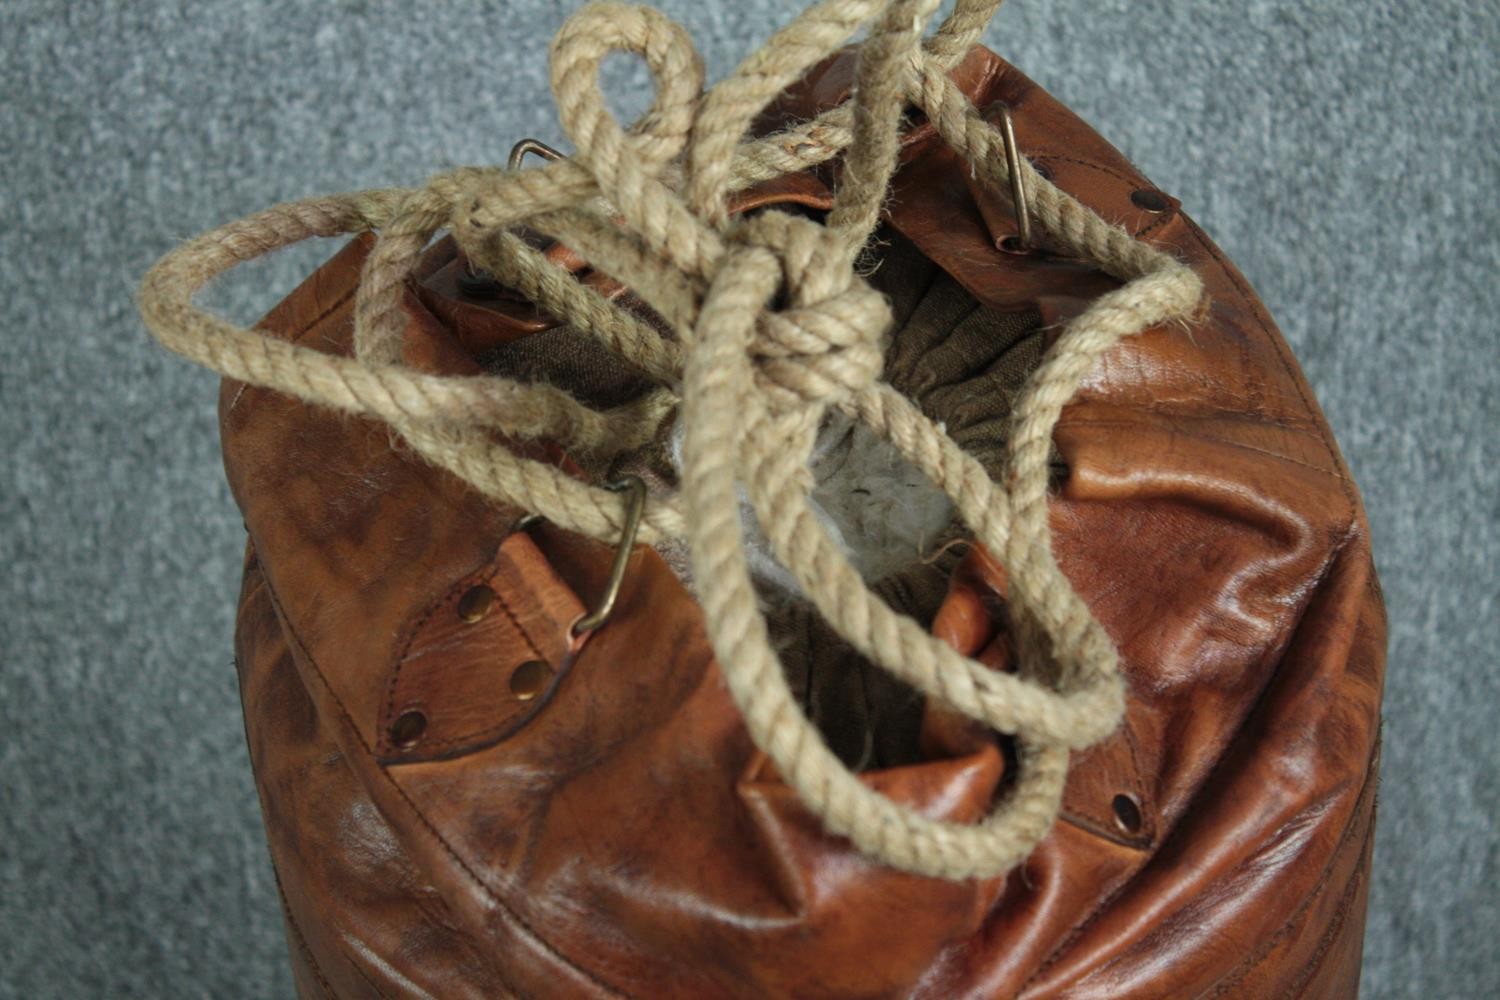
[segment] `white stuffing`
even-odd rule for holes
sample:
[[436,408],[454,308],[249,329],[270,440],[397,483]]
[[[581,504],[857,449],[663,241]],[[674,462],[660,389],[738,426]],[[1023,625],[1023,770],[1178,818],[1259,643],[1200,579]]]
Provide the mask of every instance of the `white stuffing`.
[[[812,495],[812,510],[866,581],[875,582],[928,555],[954,515],[951,501],[887,442],[844,415],[834,411],[824,422],[810,459],[817,484]],[[801,591],[789,573],[774,559],[742,487],[740,491],[741,517],[752,572],[763,581],[794,595]],[[679,423],[672,435],[673,462],[681,469],[682,428]]]

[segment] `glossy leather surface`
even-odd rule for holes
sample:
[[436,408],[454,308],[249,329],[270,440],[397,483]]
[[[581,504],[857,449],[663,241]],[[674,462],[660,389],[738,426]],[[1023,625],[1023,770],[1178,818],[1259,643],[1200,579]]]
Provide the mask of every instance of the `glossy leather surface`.
[[[251,537],[236,643],[247,726],[299,989],[305,997],[1350,997],[1357,989],[1377,768],[1385,622],[1360,501],[1324,420],[1285,343],[1241,276],[1170,197],[1153,213],[1131,197],[1151,185],[1087,126],[1007,64],[978,49],[954,74],[981,108],[1009,104],[1023,152],[1102,215],[1176,252],[1204,277],[1211,308],[1191,329],[1154,329],[1113,349],[1065,411],[1055,439],[1067,470],[1051,512],[1059,562],[1119,646],[1130,695],[1126,722],[1113,738],[1075,757],[1060,823],[1024,866],[1003,879],[953,884],[874,866],[819,830],[749,742],[705,640],[698,605],[656,552],[636,549],[613,620],[576,649],[568,628],[604,585],[612,551],[544,524],[517,531],[518,511],[498,508],[394,447],[386,428],[309,408],[268,391],[226,382],[220,403],[226,467]],[[965,167],[920,133],[906,147],[889,221],[986,304],[1066,318],[1111,283],[1073,262],[1003,252],[1011,206],[967,183]],[[517,320],[513,303],[462,300],[452,280],[453,249],[440,244],[408,302],[407,362],[436,371],[476,371],[473,353],[549,326]],[[872,786],[939,816],[977,819],[1004,779],[1000,742],[930,709],[923,731],[929,761],[865,775]],[[369,240],[355,240],[267,317],[264,328],[328,351],[348,350],[353,291]],[[1005,668],[1004,570],[976,550],[956,574],[934,630],[963,650]],[[788,95],[782,113],[799,116],[840,97],[848,67],[834,63]],[[812,175],[744,203],[824,204],[829,176]],[[556,686],[529,702],[513,698],[509,675],[528,661],[544,662]],[[461,602],[479,584],[494,593],[482,615]]]

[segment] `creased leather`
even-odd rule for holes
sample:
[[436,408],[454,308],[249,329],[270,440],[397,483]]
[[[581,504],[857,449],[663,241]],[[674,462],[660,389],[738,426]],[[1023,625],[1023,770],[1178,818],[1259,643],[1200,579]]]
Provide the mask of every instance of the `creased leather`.
[[[1322,416],[1284,341],[1242,277],[1172,200],[1152,213],[1130,199],[1150,183],[1075,116],[994,55],[978,49],[954,74],[979,107],[1010,106],[1022,151],[1100,214],[1177,253],[1203,277],[1212,307],[1189,328],[1155,328],[1112,349],[1065,411],[1055,441],[1064,466],[1050,515],[1059,562],[1118,646],[1129,695],[1126,722],[1111,739],[1075,757],[1059,823],[1025,865],[1005,878],[953,884],[875,866],[821,831],[748,740],[705,639],[699,606],[655,551],[636,549],[613,620],[572,654],[564,632],[603,586],[613,552],[544,524],[518,531],[520,512],[495,506],[407,454],[383,427],[319,411],[270,392],[226,381],[220,405],[226,468],[251,538],[236,641],[247,733],[288,921],[289,947],[302,996],[795,997],[1350,997],[1357,989],[1376,787],[1385,623],[1360,500]],[[888,221],[986,305],[1064,318],[1114,282],[1069,260],[1004,253],[1009,200],[977,189],[929,131],[907,142]],[[474,353],[552,325],[506,301],[464,299],[451,246],[438,246],[407,302],[406,362],[434,371],[475,372]],[[930,760],[863,775],[884,793],[951,820],[978,819],[1005,778],[1005,745],[930,708],[922,739]],[[354,289],[368,238],[344,248],[261,323],[268,331],[331,351],[348,351]],[[999,669],[1007,667],[1003,569],[975,550],[955,575],[935,632]],[[531,657],[569,668],[546,705],[536,712],[508,701],[507,671]],[[849,85],[847,58],[816,69],[766,122],[827,107]],[[823,171],[745,198],[742,210],[780,202],[818,208],[835,178]],[[457,600],[484,581],[505,605],[471,624],[457,615]],[[409,751],[394,745],[391,727],[415,707],[428,724]]]

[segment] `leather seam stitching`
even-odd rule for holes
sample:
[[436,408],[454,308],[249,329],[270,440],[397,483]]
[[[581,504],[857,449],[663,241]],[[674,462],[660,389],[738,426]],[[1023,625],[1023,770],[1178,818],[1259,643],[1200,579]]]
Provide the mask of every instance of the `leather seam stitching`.
[[[499,588],[492,588],[498,603],[509,619],[516,628],[533,654],[540,659],[547,659],[539,644],[510,604],[505,595]],[[493,579],[501,573],[497,568],[497,572],[486,579]]]
[[[519,995],[500,970],[479,953],[469,936],[462,933],[454,924],[450,915],[439,899],[429,897],[413,892],[410,897],[414,906],[437,926],[448,933],[477,962],[492,969],[508,991],[504,1000],[515,1000]],[[273,859],[272,872],[285,919],[296,938],[297,943],[317,979],[325,997],[337,1000],[337,995],[329,984],[291,911],[280,876]],[[257,562],[251,571],[256,574],[256,585],[249,597],[263,589],[269,592],[265,577]],[[257,782],[257,792],[262,812],[268,814],[268,806]],[[361,973],[364,979],[379,995],[384,996],[377,986]],[[345,953],[345,957],[353,964],[353,959]],[[248,600],[242,599],[242,609]]]
[[[1105,814],[1097,814],[1088,809],[1076,812],[1062,811],[1059,817],[1084,832],[1120,846],[1142,852],[1151,846],[1157,829],[1153,813],[1150,837],[1125,838],[1110,832],[1109,817]],[[1131,768],[1126,779],[1127,790],[1132,793],[1137,803],[1144,808],[1146,797],[1141,779],[1141,770],[1136,739],[1128,719],[1122,719],[1120,730],[1123,734]]]
[[279,876],[273,867],[272,872],[285,921],[292,934],[296,946],[314,977],[324,997],[336,999],[336,995],[311,950],[292,912]]
[[[312,330],[347,303],[354,295],[357,289],[357,283],[347,289],[322,311],[308,320],[299,328],[294,331],[288,331],[285,339],[292,344],[300,344]],[[267,392],[275,391],[251,383],[235,380],[239,386],[225,410],[233,410],[239,403],[241,398],[248,389],[260,389]],[[259,322],[255,328],[264,329]],[[269,330],[273,335],[276,330]]]
[[[1183,214],[1182,220],[1203,251],[1213,259],[1222,274],[1233,284],[1267,340],[1275,352],[1309,416],[1313,416],[1318,412],[1287,355],[1287,348],[1271,330],[1251,291],[1226,262],[1224,257],[1212,244],[1203,231],[1191,218]],[[1324,420],[1315,422],[1318,432],[1333,467],[1337,468],[1341,465]],[[1358,504],[1346,476],[1339,475],[1342,490],[1350,508],[1349,513],[1351,521],[1355,520]]]
[[[1198,439],[1243,450],[1288,462],[1321,474],[1333,479],[1342,481],[1347,478],[1340,470],[1313,464],[1290,456],[1280,452],[1258,447],[1250,444],[1216,436],[1192,435]],[[1135,428],[1139,424],[1125,420],[1101,420],[1079,419],[1066,421],[1060,427],[1116,427]],[[1318,433],[1312,430],[1300,431],[1310,437]],[[1296,428],[1287,429],[1300,430]]]
[[[1137,869],[1104,898],[1096,908],[1076,924],[1063,940],[1053,949],[1037,969],[1023,984],[1023,990],[1059,961],[1068,949],[1096,919],[1101,917],[1115,900],[1141,872]],[[1225,743],[1226,754],[1222,752],[1183,807],[1184,813],[1203,788],[1211,784],[1224,764],[1228,748],[1238,741],[1250,720],[1256,715],[1280,671],[1283,661],[1278,661],[1277,666],[1255,697],[1233,735]],[[1352,532],[1352,526],[1326,559],[1308,590],[1308,602],[1322,585],[1345,547]],[[1177,831],[1174,823],[1170,831],[1156,830],[1158,838],[1152,847],[1151,859]],[[1288,644],[1302,626],[1303,620],[1300,614],[1297,624],[1291,631]],[[1100,967],[1107,968],[1119,960],[1114,958]],[[1142,867],[1150,863],[1149,857]]]
[[534,944],[551,957],[609,994],[623,998],[632,998],[630,994],[612,985],[566,956],[540,934],[475,872],[436,829],[403,789],[374,758],[374,754],[347,709],[298,634],[281,603],[273,585],[268,580],[266,590],[289,639],[301,654],[338,712],[343,727],[375,766],[376,771],[406,807],[419,824],[484,896],[495,904],[501,914],[510,919]]
[[514,987],[505,977],[501,969],[488,956],[481,953],[470,936],[462,932],[456,925],[441,898],[435,895],[429,896],[419,892],[413,892],[410,897],[418,911],[425,916],[478,965],[491,970],[507,992],[499,1000],[517,1000],[519,994]]
[[[395,699],[402,670],[409,657],[411,645],[422,628],[440,610],[447,606],[457,594],[480,582],[487,582],[499,574],[498,562],[498,545],[496,554],[483,568],[491,572],[474,571],[464,575],[456,582],[405,630],[388,683],[384,717],[388,720],[395,714]],[[470,743],[504,730],[508,723],[473,734],[437,741],[423,740],[423,747],[438,748]],[[536,657],[546,659],[536,643],[499,592],[495,590],[495,595],[506,615],[516,627],[526,645]],[[378,739],[384,740],[383,730]]]
[[290,339],[294,343],[299,343],[316,327],[341,308],[356,294],[358,283],[346,290],[332,303],[312,318]]
[[[1277,428],[1293,434],[1316,439],[1321,443],[1321,433],[1313,419],[1302,420],[1286,415],[1274,415],[1263,412],[1255,415],[1274,420]],[[1195,413],[1171,409],[1153,400],[1152,408],[1143,411],[1153,416],[1186,421],[1196,421],[1219,416],[1229,412],[1223,410],[1206,413]],[[1139,422],[1117,417],[1068,417],[1059,426],[1114,426],[1135,427]],[[1232,439],[1214,436],[1208,440],[1239,444]],[[1309,467],[1322,469],[1332,475],[1343,475],[1337,471],[1313,465]],[[1267,454],[1283,458],[1282,453],[1263,449]],[[1108,403],[1114,408],[1125,404]]]
[[[516,732],[528,724],[537,713],[531,712],[479,731],[439,740],[422,740],[422,746],[426,752],[455,747],[479,746],[502,736]],[[394,696],[398,675],[407,657],[407,653],[416,633],[431,614],[448,603],[454,594],[475,578],[469,573],[442,598],[435,602],[434,606],[412,630],[394,669],[386,712],[387,719],[394,713]],[[526,644],[537,659],[548,662],[548,658],[509,607],[497,589],[496,595],[508,617],[516,626]],[[393,764],[427,762],[430,758],[425,754],[421,757],[404,760],[399,759],[388,761]],[[493,579],[496,573],[491,573],[482,579]]]
[[[1198,995],[1205,1000],[1213,1000],[1224,995],[1239,984],[1282,940],[1291,935],[1296,924],[1322,895],[1323,890],[1327,888],[1327,875],[1340,853],[1350,840],[1359,824],[1356,816],[1346,827],[1331,854],[1330,860],[1320,873],[1320,888],[1305,900],[1274,934],[1236,968],[1228,973],[1207,990]],[[1373,777],[1372,768],[1378,757],[1378,740],[1366,762],[1364,780],[1356,800],[1356,811],[1370,786]],[[1367,835],[1373,835],[1373,810],[1369,821],[1365,825]],[[1362,866],[1358,866],[1350,882],[1357,880]]]
[[[1090,159],[1043,152],[1033,154],[1032,159],[1069,163],[1095,170],[1122,181],[1135,188],[1143,184],[1154,187],[1149,179],[1139,174],[1133,177],[1125,172],[1109,167]],[[1163,211],[1153,220],[1131,234],[1137,239],[1141,239],[1164,227],[1173,219],[1183,215],[1178,202],[1170,211]],[[1123,223],[1115,223],[1127,229]]]
[[[1362,859],[1349,880],[1337,903],[1335,913],[1319,942],[1318,948],[1305,967],[1298,983],[1287,990],[1285,997],[1305,996],[1307,983],[1321,970],[1335,939],[1343,929],[1352,908],[1353,901],[1366,877],[1366,868]],[[1373,815],[1368,835],[1373,835]]]
[[[600,988],[619,997],[631,996],[607,983],[560,952],[481,880],[436,830],[400,787],[376,760],[376,769],[453,861],[489,899],[544,951]],[[292,625],[267,574],[261,571],[262,586],[275,609],[287,634],[300,650],[328,695],[338,709],[342,721],[364,752],[374,760],[375,755],[360,733],[351,716]],[[352,299],[357,289],[356,285],[346,290],[324,311],[304,325],[291,339],[295,344],[303,340],[312,329]],[[314,972],[327,996],[335,996],[313,961]],[[252,547],[259,548],[252,534],[250,539]],[[307,948],[298,929],[298,937]],[[284,911],[285,898],[282,892]]]

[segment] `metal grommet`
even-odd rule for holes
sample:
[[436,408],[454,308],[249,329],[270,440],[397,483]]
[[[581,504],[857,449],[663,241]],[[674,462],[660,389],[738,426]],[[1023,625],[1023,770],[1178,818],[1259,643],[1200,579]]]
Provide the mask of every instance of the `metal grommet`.
[[998,245],[1001,251],[1009,254],[1018,255],[1027,255],[1031,252],[1022,240],[1020,236],[1014,234],[1003,237]]
[[421,710],[412,709],[404,712],[391,724],[389,731],[390,742],[399,749],[409,750],[418,743],[427,726],[427,718]]
[[471,588],[462,595],[457,604],[457,613],[461,620],[467,623],[473,623],[482,619],[488,612],[496,596],[494,591],[488,585],[480,584]]
[[1120,793],[1115,796],[1112,802],[1116,823],[1123,832],[1133,836],[1139,834],[1143,825],[1143,816],[1139,802],[1133,795],[1126,793]]
[[1158,190],[1150,188],[1142,188],[1134,191],[1131,195],[1131,202],[1142,210],[1152,213],[1159,213],[1167,210],[1170,206],[1170,201],[1165,194]]
[[548,664],[539,660],[529,660],[520,664],[512,671],[509,681],[509,687],[514,697],[520,701],[530,701],[543,693],[550,682],[553,672]]

